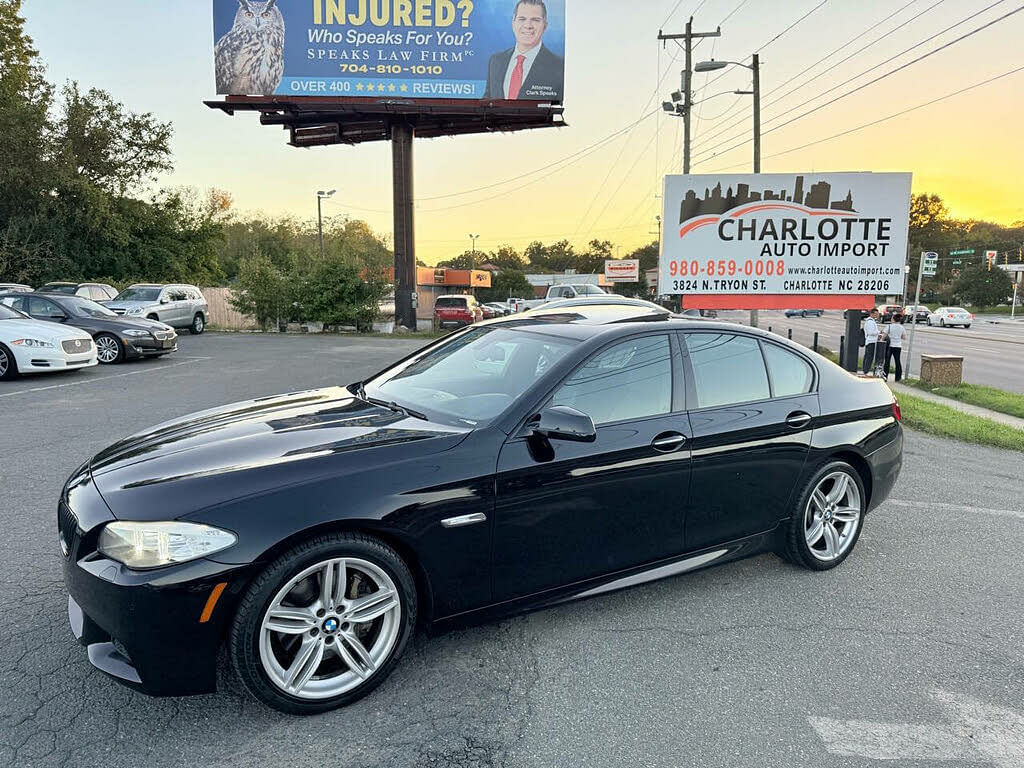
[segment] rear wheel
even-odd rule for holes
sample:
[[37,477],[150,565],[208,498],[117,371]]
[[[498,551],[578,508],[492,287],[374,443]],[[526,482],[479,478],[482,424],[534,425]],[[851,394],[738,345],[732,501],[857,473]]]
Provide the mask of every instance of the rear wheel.
[[409,640],[415,625],[417,606],[415,583],[408,567],[395,551],[376,539],[357,534],[337,534],[312,539],[283,555],[254,580],[242,599],[229,636],[228,651],[233,667],[249,691],[264,703],[286,713],[303,715],[320,713],[352,703],[369,693],[389,675]]
[[866,503],[866,494],[860,477],[856,470],[846,462],[837,461],[829,463],[818,470],[808,483],[798,501],[790,521],[785,544],[785,556],[792,562],[813,570],[827,570],[838,566],[852,551],[860,535]]
[[97,358],[101,364],[115,364],[121,362],[124,358],[124,349],[120,339],[110,334],[104,333],[98,335],[95,339],[97,350]]
[[193,335],[199,335],[203,333],[205,329],[205,318],[201,313],[197,313],[194,317],[189,329],[190,333]]
[[18,377],[18,372],[17,363],[12,352],[4,345],[0,343],[0,380],[11,380]]

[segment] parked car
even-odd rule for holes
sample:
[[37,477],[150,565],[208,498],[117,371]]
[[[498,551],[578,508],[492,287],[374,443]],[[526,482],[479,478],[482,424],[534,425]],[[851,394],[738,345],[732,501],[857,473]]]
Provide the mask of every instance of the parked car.
[[484,320],[484,312],[473,296],[469,295],[445,295],[437,298],[434,305],[433,316],[433,323],[435,330],[450,328],[460,328]]
[[[529,319],[514,317],[467,328],[426,347],[363,382],[238,403],[175,419],[124,439],[97,454],[68,480],[59,499],[58,530],[71,626],[92,664],[130,686],[158,696],[213,692],[221,651],[256,698],[286,713],[312,714],[355,702],[393,672],[417,625],[438,629],[585,597],[773,550],[813,572],[833,569],[849,557],[871,512],[889,496],[903,463],[899,406],[882,380],[859,380],[822,357],[769,333],[726,323],[695,322],[634,306],[593,306]],[[632,605],[631,623],[643,622],[643,599]]]
[[506,312],[497,306],[490,304],[480,304],[483,320],[490,320],[505,316]]
[[173,328],[160,322],[141,318],[124,318],[102,305],[89,299],[65,294],[45,294],[37,292],[32,294],[0,294],[0,303],[18,310],[38,320],[62,323],[82,329],[91,335],[95,342],[99,363],[112,364],[139,357],[158,357],[177,351],[177,334]]
[[903,308],[903,315],[906,322],[910,322],[915,324],[923,322],[928,322],[928,319],[931,314],[931,310],[926,306],[922,305],[910,305]]
[[[610,294],[599,296],[586,296],[569,299],[564,299],[548,302],[532,311],[548,312],[552,310],[576,307],[611,306],[625,306],[644,307],[656,311],[668,313],[669,311],[657,304],[641,299]],[[697,312],[699,316],[699,310],[692,310]]]
[[902,311],[902,305],[879,305],[877,308],[880,315],[880,320],[883,322],[890,322],[895,314],[900,314]]
[[509,314],[514,314],[522,310],[526,300],[521,298],[509,298],[506,303],[509,309]]
[[0,283],[0,292],[32,292],[34,289],[30,286],[12,283]]
[[800,310],[794,309],[787,309],[783,311],[787,318],[796,317],[800,317],[805,318],[811,316],[822,317],[825,311],[821,309],[810,309],[812,310],[804,309]]
[[928,325],[944,327],[959,326],[966,328],[970,328],[974,318],[972,314],[959,307],[940,307],[928,316]]
[[585,296],[593,296],[608,295],[605,291],[598,286],[589,284],[557,284],[549,287],[545,298],[525,301],[519,311],[533,309],[555,299],[570,299]]
[[36,320],[10,307],[0,304],[0,380],[11,380],[22,374],[63,371],[95,366],[97,362],[96,347],[87,333],[76,328]]
[[79,296],[96,301],[107,301],[113,299],[118,293],[116,289],[108,284],[88,282],[84,283],[62,282],[51,282],[39,287],[38,292],[57,293]]
[[499,302],[490,302],[482,305],[483,308],[488,308],[497,313],[497,317],[503,317],[509,315],[511,311],[507,304]]
[[196,286],[186,285],[138,284],[130,287],[116,296],[112,301],[105,302],[105,305],[119,315],[140,316],[159,321],[176,328],[187,328],[190,333],[197,335],[204,332],[209,316],[209,307],[200,290]]

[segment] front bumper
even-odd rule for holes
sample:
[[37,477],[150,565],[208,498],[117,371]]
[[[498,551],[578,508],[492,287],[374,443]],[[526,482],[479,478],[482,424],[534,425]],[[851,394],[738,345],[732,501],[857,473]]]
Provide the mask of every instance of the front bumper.
[[167,339],[158,339],[151,337],[123,337],[126,357],[133,358],[162,355],[177,351],[177,336],[174,335]]
[[84,475],[60,504],[58,517],[65,583],[69,594],[68,611],[73,634],[88,650],[89,662],[119,682],[154,696],[171,696],[210,693],[216,690],[216,655],[249,575],[249,566],[226,565],[203,559],[149,571],[132,570],[100,554],[95,548],[103,525],[114,519],[88,475]]
[[38,372],[72,370],[89,367],[96,366],[98,362],[96,351],[94,346],[90,351],[81,354],[71,355],[52,349],[15,349],[14,356],[20,373],[34,373]]

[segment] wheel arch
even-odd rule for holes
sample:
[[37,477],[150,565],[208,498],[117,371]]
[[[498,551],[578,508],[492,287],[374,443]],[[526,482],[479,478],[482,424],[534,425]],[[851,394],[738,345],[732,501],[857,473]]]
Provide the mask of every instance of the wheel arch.
[[254,562],[254,568],[250,581],[267,566],[287,551],[304,542],[319,536],[341,533],[358,533],[376,538],[395,550],[410,569],[416,586],[418,624],[429,624],[433,615],[433,593],[429,577],[413,545],[398,532],[373,521],[355,519],[325,522],[296,532],[278,542],[260,555]]
[[865,492],[865,497],[864,508],[869,510],[871,501],[873,487],[871,470],[867,461],[859,454],[852,450],[846,449],[834,453],[828,457],[828,461],[843,461],[851,465],[857,472],[862,482]]

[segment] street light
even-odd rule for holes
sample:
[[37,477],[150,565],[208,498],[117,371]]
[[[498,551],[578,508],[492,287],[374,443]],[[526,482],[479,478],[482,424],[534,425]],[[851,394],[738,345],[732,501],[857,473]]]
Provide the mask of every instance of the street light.
[[336,190],[333,189],[329,191],[317,191],[318,222],[319,246],[321,259],[323,259],[324,255],[323,230],[322,221],[322,200],[331,198],[336,194]]
[[470,269],[472,270],[475,266],[476,242],[480,235],[471,233],[469,236],[471,240],[472,246],[472,251]]
[[753,91],[733,91],[739,95],[752,95],[754,102],[753,106],[754,138],[754,173],[761,173],[761,137],[760,114],[760,87],[759,54],[753,54],[751,66],[740,62],[720,60],[711,60],[697,63],[694,68],[695,73],[705,73],[720,70],[730,66],[739,66],[751,70],[753,75]]

